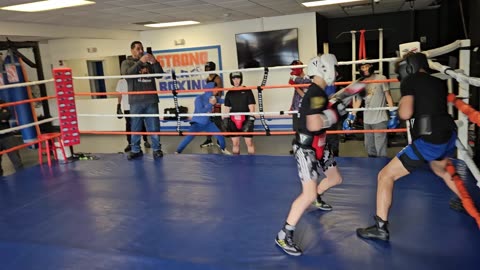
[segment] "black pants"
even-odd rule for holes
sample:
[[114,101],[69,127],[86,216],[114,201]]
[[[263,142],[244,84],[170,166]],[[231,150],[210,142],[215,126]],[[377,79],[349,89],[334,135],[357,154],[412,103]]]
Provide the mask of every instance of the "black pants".
[[[214,116],[210,118],[212,119],[212,120],[219,129],[219,130],[223,132],[225,131],[225,127],[224,129],[222,119],[220,116]],[[207,140],[211,141],[213,136],[209,135],[205,137],[207,137]]]
[[[131,130],[131,117],[125,117],[126,123],[126,132],[130,132]],[[128,144],[129,146],[131,143],[131,135],[129,134],[126,135]],[[146,129],[145,122],[143,122],[142,131],[140,132],[146,132]],[[143,138],[144,142],[147,142],[148,135],[143,135]],[[129,110],[125,110],[124,113],[126,115],[130,114],[130,112]]]
[[[5,137],[0,137],[0,151],[6,150],[14,147],[18,145],[20,145],[20,143],[17,138],[12,135],[5,135],[7,136]],[[16,170],[17,170],[23,167],[23,165],[18,149],[17,151],[13,151],[8,153],[7,154],[11,161],[15,169]],[[3,170],[1,166],[2,158],[3,155],[0,155],[0,176],[3,175]]]

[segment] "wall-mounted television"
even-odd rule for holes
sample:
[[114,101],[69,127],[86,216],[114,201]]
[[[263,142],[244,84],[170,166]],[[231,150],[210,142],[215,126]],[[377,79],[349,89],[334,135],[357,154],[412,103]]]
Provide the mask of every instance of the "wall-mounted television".
[[238,64],[238,68],[261,67],[270,67],[275,66],[290,65],[293,60],[299,59],[298,40],[298,29],[290,29],[256,32],[236,34],[236,44]]

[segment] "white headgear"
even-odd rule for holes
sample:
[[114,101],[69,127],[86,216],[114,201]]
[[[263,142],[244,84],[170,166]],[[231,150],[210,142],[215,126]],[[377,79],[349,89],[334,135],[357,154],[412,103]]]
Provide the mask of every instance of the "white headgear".
[[308,76],[319,76],[323,78],[328,85],[332,85],[335,81],[336,77],[336,72],[335,67],[338,63],[335,55],[331,54],[322,54],[324,55],[314,57],[309,61],[307,69]]

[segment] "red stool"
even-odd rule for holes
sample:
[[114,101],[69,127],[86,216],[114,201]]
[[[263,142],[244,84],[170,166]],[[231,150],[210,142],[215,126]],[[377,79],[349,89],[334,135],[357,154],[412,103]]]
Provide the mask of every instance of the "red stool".
[[[47,153],[47,160],[49,168],[51,165],[51,157],[50,150],[53,150],[55,160],[58,160],[57,153],[57,149],[60,149],[64,159],[65,161],[67,158],[65,152],[63,143],[61,139],[61,134],[59,133],[45,133],[47,134],[42,134],[38,136],[38,148],[39,164],[43,164],[43,153]],[[59,146],[58,147],[55,143],[55,138],[57,141]],[[43,146],[43,141],[45,144],[45,149]]]

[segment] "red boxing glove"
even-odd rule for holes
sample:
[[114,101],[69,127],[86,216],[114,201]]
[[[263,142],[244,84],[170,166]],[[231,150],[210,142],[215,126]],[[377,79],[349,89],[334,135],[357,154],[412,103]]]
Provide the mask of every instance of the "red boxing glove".
[[287,82],[291,85],[292,85],[296,84],[294,80],[293,79],[289,79],[289,82]]

